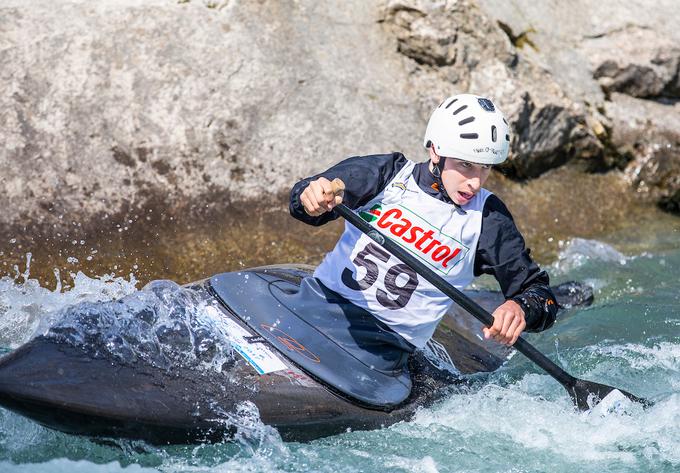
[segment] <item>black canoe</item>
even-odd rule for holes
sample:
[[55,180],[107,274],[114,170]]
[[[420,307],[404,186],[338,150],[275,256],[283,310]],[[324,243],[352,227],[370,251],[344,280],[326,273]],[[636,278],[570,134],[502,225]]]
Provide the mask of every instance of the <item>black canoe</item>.
[[[256,409],[262,422],[277,428],[285,440],[307,440],[352,430],[379,428],[409,418],[417,408],[442,396],[447,386],[461,382],[462,375],[496,370],[507,358],[509,349],[481,339],[481,324],[455,307],[443,320],[427,348],[410,356],[407,370],[390,371],[382,365],[397,353],[371,351],[357,334],[366,324],[350,313],[329,312],[301,288],[302,279],[310,275],[311,266],[279,265],[221,274],[186,287],[198,298],[207,301],[232,335],[233,356],[227,357],[219,370],[201,369],[181,363],[164,367],[143,358],[110,355],[111,337],[104,339],[90,327],[76,329],[62,324],[39,336],[0,359],[0,405],[57,430],[79,435],[141,439],[154,444],[218,441],[249,425],[242,412]],[[592,290],[577,283],[567,283],[554,288],[561,307],[588,305],[592,300]],[[467,292],[480,305],[491,311],[502,302],[501,294],[488,291]],[[84,326],[99,306],[91,304],[71,310],[79,312]],[[143,322],[150,315],[141,307],[131,320]],[[198,344],[196,333],[186,334],[194,344]],[[72,343],[89,339],[93,343]]]

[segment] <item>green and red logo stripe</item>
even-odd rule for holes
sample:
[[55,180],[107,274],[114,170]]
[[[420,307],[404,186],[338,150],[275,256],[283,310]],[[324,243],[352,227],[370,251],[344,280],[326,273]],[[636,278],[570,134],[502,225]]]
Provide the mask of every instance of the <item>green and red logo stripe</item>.
[[367,211],[361,211],[359,214],[363,219],[369,223],[376,221],[380,216],[382,212],[382,207],[380,204],[376,204]]

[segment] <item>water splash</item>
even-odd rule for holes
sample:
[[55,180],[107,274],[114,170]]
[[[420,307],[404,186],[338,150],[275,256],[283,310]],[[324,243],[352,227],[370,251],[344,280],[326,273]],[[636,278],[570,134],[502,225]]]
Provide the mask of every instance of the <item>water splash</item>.
[[[542,462],[552,457],[552,462],[562,465],[562,471],[569,471],[564,465],[589,465],[593,468],[577,469],[572,471],[617,471],[616,464],[626,471],[648,471],[644,468],[636,470],[636,465],[646,465],[649,452],[660,457],[661,463],[668,461],[680,467],[680,458],[673,450],[659,444],[661,436],[678,434],[678,414],[680,397],[676,395],[658,403],[655,407],[647,411],[631,403],[626,409],[603,415],[575,412],[571,402],[564,396],[549,400],[544,397],[546,391],[558,393],[561,388],[546,376],[531,374],[512,385],[504,386],[490,384],[475,393],[452,396],[432,409],[420,411],[413,423],[397,426],[403,435],[414,437],[425,436],[433,441],[456,438],[465,440],[459,443],[465,445],[467,454],[490,460],[485,471],[495,471],[494,466],[523,461],[527,471],[541,471]],[[512,452],[509,457],[495,458],[487,453],[494,451]],[[676,442],[669,440],[668,446]]]
[[66,290],[62,287],[59,272],[55,270],[56,286],[54,290],[42,287],[38,281],[30,278],[31,254],[28,252],[24,272],[15,267],[16,276],[12,278],[7,276],[0,278],[0,347],[13,349],[28,341],[38,333],[43,332],[51,320],[49,314],[76,303],[87,301],[91,302],[109,300],[127,295],[134,291],[137,281],[132,274],[127,279],[108,274],[102,276],[91,278],[80,272],[72,274],[73,286]]
[[85,302],[63,309],[49,318],[55,320],[45,334],[49,338],[83,348],[90,356],[112,358],[127,364],[143,361],[153,366],[165,369],[183,367],[221,370],[222,365],[234,357],[229,336],[221,320],[224,316],[214,306],[215,302],[205,292],[180,286],[172,281],[158,280],[148,284],[142,289],[117,300],[101,302]]
[[563,244],[563,248],[558,255],[557,261],[552,266],[553,270],[559,273],[566,273],[590,261],[597,261],[613,263],[625,265],[629,259],[610,245],[596,240],[591,240],[579,238],[575,238]]
[[0,471],[8,473],[111,473],[115,472],[128,473],[152,473],[157,471],[156,469],[146,468],[136,465],[131,465],[124,467],[117,461],[102,465],[84,461],[75,461],[63,458],[61,459],[56,459],[40,464],[33,464],[17,465],[4,461],[0,461]]
[[15,278],[3,277],[0,281],[0,347],[5,350],[17,348],[39,334],[83,348],[94,356],[108,356],[123,362],[142,360],[158,367],[184,366],[220,370],[223,364],[233,357],[227,327],[221,323],[222,314],[202,292],[182,287],[171,281],[153,281],[141,290],[136,290],[137,281],[132,273],[128,279],[107,274],[91,278],[80,272],[71,275],[73,280],[72,286],[65,288],[61,286],[59,273],[55,271],[56,285],[54,291],[42,286],[30,276],[31,253],[28,253],[25,270],[15,269]]

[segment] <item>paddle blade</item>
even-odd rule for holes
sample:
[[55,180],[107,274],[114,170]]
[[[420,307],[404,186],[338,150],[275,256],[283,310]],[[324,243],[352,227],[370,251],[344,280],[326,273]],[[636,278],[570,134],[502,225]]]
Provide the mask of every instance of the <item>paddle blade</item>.
[[596,405],[608,395],[614,391],[618,391],[631,401],[642,404],[644,408],[651,407],[653,402],[639,397],[620,389],[598,383],[577,379],[573,385],[567,387],[567,390],[572,400],[579,410],[585,411],[590,409]]

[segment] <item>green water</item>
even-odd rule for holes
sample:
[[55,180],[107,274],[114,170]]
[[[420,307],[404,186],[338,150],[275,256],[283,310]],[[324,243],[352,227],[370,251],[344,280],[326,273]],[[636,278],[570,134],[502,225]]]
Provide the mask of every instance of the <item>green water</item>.
[[[496,373],[477,377],[469,391],[452,391],[433,407],[420,410],[413,420],[375,431],[351,432],[305,444],[282,442],[276,431],[263,425],[255,425],[249,437],[230,443],[159,448],[136,442],[111,440],[101,443],[52,431],[7,410],[0,409],[0,472],[131,472],[160,470],[165,472],[346,471],[379,472],[676,472],[680,469],[680,243],[671,230],[647,238],[647,250],[630,253],[629,249],[646,247],[640,242],[614,235],[609,241],[621,239],[621,245],[613,247],[584,239],[565,243],[559,259],[549,268],[555,282],[576,278],[595,286],[596,302],[591,307],[567,313],[550,331],[528,336],[531,342],[575,376],[620,387],[657,402],[648,410],[623,402],[608,411],[575,412],[563,388],[518,354]],[[0,345],[6,353],[28,339],[44,314],[82,300],[110,300],[135,291],[135,281],[116,277],[91,278],[81,274],[67,291],[54,291],[29,278],[0,278]]]

